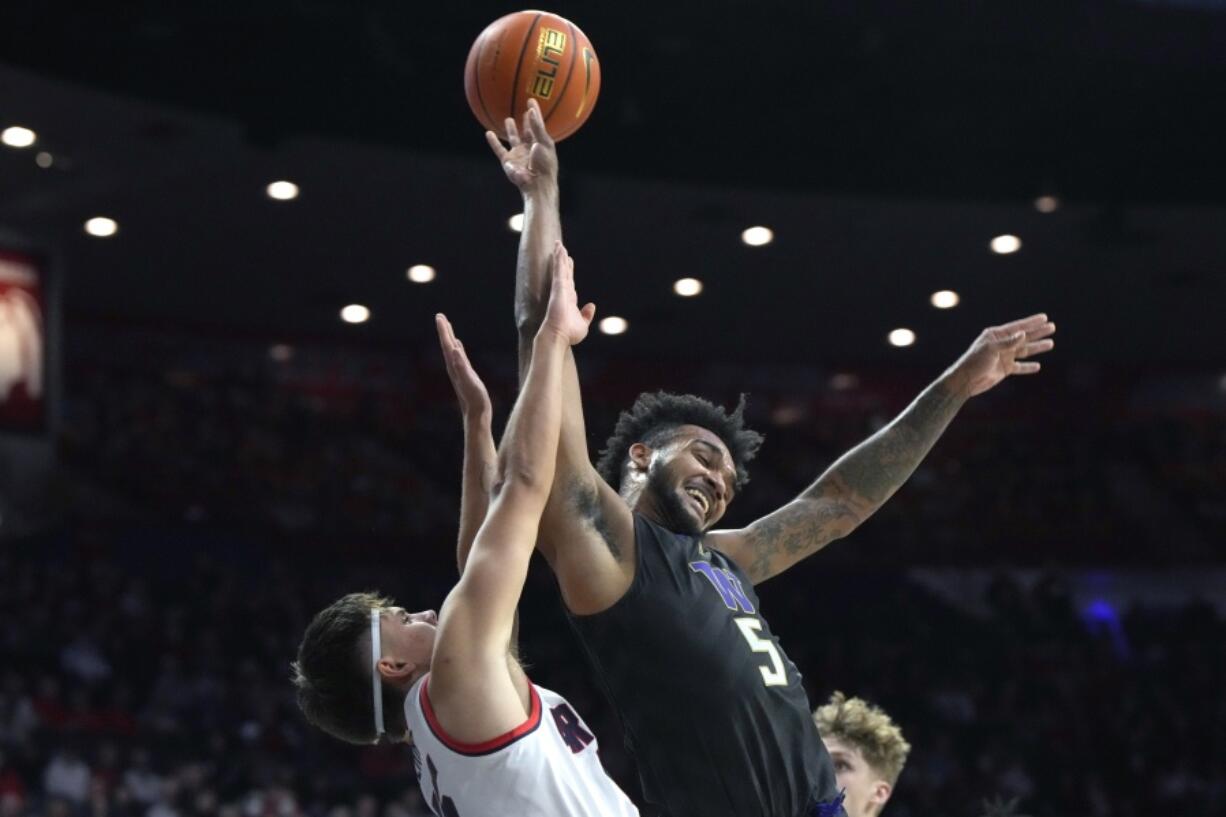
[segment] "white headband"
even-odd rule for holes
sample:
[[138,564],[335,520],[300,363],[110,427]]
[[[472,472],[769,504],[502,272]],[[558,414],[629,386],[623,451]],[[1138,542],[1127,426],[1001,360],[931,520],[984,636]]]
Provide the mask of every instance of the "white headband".
[[376,734],[373,742],[377,744],[385,731],[381,683],[381,679],[378,669],[378,663],[381,657],[381,646],[380,609],[372,607],[371,611],[372,693]]

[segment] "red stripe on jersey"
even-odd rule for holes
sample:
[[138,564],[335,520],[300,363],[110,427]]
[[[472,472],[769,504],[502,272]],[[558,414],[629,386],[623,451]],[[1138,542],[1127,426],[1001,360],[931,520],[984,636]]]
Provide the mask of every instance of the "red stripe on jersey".
[[440,741],[451,750],[461,754],[472,755],[488,754],[503,748],[535,730],[540,725],[542,712],[542,703],[535,687],[529,682],[530,698],[530,713],[527,720],[515,728],[490,740],[478,743],[466,743],[450,737],[440,723],[429,700],[428,687],[430,679],[428,675],[421,686],[420,701],[428,724],[431,730]]

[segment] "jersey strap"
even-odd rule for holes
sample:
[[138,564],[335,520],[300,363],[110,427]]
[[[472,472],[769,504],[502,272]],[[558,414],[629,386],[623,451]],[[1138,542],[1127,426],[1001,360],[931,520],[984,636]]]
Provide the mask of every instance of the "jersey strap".
[[515,728],[490,740],[478,743],[465,743],[449,736],[440,723],[431,705],[428,694],[429,676],[420,686],[420,701],[425,718],[432,733],[445,746],[458,754],[469,756],[478,756],[490,754],[506,747],[536,730],[541,722],[542,704],[535,686],[529,683],[530,697],[530,713],[527,720]]

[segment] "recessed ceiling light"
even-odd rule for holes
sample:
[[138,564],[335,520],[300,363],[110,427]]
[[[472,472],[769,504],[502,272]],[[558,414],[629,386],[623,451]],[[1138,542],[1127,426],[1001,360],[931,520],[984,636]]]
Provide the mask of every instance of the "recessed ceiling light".
[[364,323],[370,319],[371,315],[370,311],[366,306],[359,304],[351,304],[344,307],[341,311],[340,315],[342,320],[351,324],[359,324]]
[[524,219],[523,213],[519,213],[510,217],[508,221],[508,225],[511,230],[515,232],[522,232]]
[[933,293],[930,297],[930,302],[935,308],[942,309],[949,309],[957,306],[960,302],[960,297],[955,291],[949,290],[941,290]]
[[619,335],[625,333],[628,328],[628,322],[623,318],[616,316],[609,316],[602,319],[599,323],[599,328],[602,333],[609,335]]
[[434,280],[436,276],[436,270],[431,266],[423,264],[419,264],[409,267],[406,274],[409,281],[421,284],[428,283]]
[[701,281],[695,278],[683,278],[676,281],[673,287],[676,294],[682,297],[695,297],[703,291],[703,285]]
[[43,169],[47,169],[53,166],[54,162],[54,158],[52,154],[46,151],[41,151],[36,154],[35,161],[37,166]]
[[266,189],[267,195],[274,200],[286,201],[296,199],[299,194],[299,187],[294,182],[283,180],[278,180],[269,184]]
[[990,243],[991,250],[995,253],[1000,254],[1010,254],[1018,251],[1021,247],[1021,241],[1017,236],[1009,234],[1003,234],[993,238]]
[[1044,195],[1037,197],[1034,201],[1035,208],[1038,212],[1046,214],[1054,212],[1060,207],[1060,201],[1056,196],[1050,195]]
[[84,229],[89,235],[97,237],[110,237],[115,235],[118,230],[118,225],[116,221],[110,218],[98,216],[88,219],[84,225]]
[[741,237],[743,242],[750,246],[763,246],[772,242],[774,235],[772,230],[763,226],[755,226],[747,228],[743,231]]
[[913,345],[916,340],[916,335],[912,330],[905,328],[898,328],[891,331],[888,336],[888,340],[890,344],[896,347],[907,347]]
[[0,134],[0,142],[10,147],[17,148],[27,148],[34,144],[37,139],[36,133],[30,129],[19,126],[11,126],[4,129]]
[[287,344],[276,344],[269,348],[269,355],[271,359],[277,362],[282,363],[289,361],[293,357],[294,351],[293,347]]

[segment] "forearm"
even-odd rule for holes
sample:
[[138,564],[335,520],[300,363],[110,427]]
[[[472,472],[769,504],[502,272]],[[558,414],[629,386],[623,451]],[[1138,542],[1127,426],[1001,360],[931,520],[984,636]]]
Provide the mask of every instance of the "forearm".
[[520,241],[516,273],[515,318],[519,336],[519,366],[521,383],[525,376],[536,333],[543,319],[549,298],[550,280],[549,263],[553,248],[562,236],[559,205],[559,193],[556,184],[543,184],[524,196],[524,223]]
[[884,504],[908,479],[931,449],[968,398],[965,386],[951,370],[932,383],[891,423],[841,457],[802,495],[801,499],[841,500],[859,524]]
[[564,363],[569,347],[567,340],[550,330],[541,330],[535,337],[527,373],[503,439],[498,468],[498,480],[503,489],[513,486],[520,492],[537,500],[543,509],[555,473],[562,409],[562,379]]
[[490,492],[497,472],[497,454],[492,435],[490,416],[484,412],[465,413],[463,420],[465,441],[464,445],[462,487],[457,552],[458,571],[462,574],[474,539],[488,511]]
[[964,386],[947,373],[922,392],[893,422],[841,457],[795,500],[753,523],[742,532],[715,532],[709,534],[712,544],[733,555],[756,584],[783,571],[837,539],[847,535],[868,518],[908,479],[968,397]]

